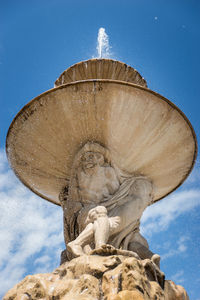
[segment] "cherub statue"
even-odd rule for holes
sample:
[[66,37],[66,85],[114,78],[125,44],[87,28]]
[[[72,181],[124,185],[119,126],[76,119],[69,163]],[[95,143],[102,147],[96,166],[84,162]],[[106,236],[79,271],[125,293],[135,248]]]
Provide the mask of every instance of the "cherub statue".
[[140,219],[145,208],[152,203],[153,191],[153,185],[148,179],[142,176],[135,176],[124,173],[115,166],[111,161],[109,151],[104,147],[96,143],[88,142],[82,148],[75,157],[70,180],[69,189],[64,191],[60,194],[60,198],[64,213],[64,234],[69,260],[70,258],[70,252],[74,256],[78,256],[90,253],[92,249],[108,244],[116,248],[133,251],[137,253],[141,259],[147,258],[151,258],[153,254],[149,249],[146,239],[140,234],[139,229]]

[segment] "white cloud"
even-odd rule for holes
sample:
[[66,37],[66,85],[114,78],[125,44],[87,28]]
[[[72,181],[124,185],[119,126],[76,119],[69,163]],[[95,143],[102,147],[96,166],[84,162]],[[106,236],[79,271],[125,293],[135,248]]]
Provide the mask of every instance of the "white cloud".
[[165,253],[161,255],[162,259],[162,261],[169,258],[170,257],[174,256],[179,255],[186,252],[188,248],[187,246],[187,242],[189,239],[189,237],[185,236],[181,236],[178,240],[173,246],[170,243],[168,249],[165,250],[167,250],[166,253]]
[[144,213],[141,222],[142,220],[141,232],[147,236],[151,236],[154,232],[158,232],[162,231],[167,230],[170,224],[179,216],[185,213],[189,212],[195,208],[200,205],[200,188],[195,188],[189,189],[189,185],[186,190],[181,191],[177,191],[173,194],[147,208]]
[[7,161],[4,152],[0,151],[0,234],[0,280],[1,284],[0,291],[1,296],[10,288],[21,280],[29,269],[30,265],[35,263],[38,267],[35,273],[38,271],[46,273],[58,266],[59,262],[59,255],[64,246],[63,242],[62,223],[62,210],[58,207],[43,200],[36,196],[21,184],[15,177],[12,171],[8,167]]
[[44,255],[44,256],[37,258],[34,262],[34,264],[47,264],[45,263],[49,262],[50,258],[48,255]]
[[178,272],[171,276],[171,280],[173,280],[176,284],[180,284],[184,282],[186,280],[182,277],[184,276],[184,271],[183,270],[179,270]]

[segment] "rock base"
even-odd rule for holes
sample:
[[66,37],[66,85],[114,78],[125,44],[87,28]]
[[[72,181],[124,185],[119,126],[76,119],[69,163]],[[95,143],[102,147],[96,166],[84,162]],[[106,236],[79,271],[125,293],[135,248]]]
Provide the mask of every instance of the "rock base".
[[141,260],[130,256],[117,254],[108,256],[98,255],[85,255],[64,263],[53,272],[51,273],[28,276],[22,281],[14,287],[4,296],[3,300],[26,300],[30,299],[53,300],[98,300],[102,299],[107,300],[145,300],[149,299],[166,300],[189,300],[186,292],[183,287],[176,285],[172,282],[164,279],[164,275],[154,263],[150,259]]

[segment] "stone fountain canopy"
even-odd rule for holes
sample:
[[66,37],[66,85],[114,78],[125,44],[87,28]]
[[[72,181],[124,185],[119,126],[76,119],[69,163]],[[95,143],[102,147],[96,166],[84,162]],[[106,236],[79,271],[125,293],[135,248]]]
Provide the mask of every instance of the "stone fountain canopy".
[[146,176],[153,181],[155,188],[154,202],[161,199],[177,188],[186,178],[192,169],[196,156],[197,149],[195,134],[190,123],[184,114],[170,101],[147,88],[146,82],[136,70],[125,64],[117,61],[105,59],[94,59],[76,64],[62,73],[55,83],[55,87],[40,95],[28,103],[17,115],[10,126],[7,137],[7,153],[9,161],[16,174],[23,183],[34,192],[45,199],[59,205],[59,193],[64,186],[68,185],[74,156],[83,145],[89,141],[97,142],[109,149],[112,160],[120,169],[132,174],[140,174]]

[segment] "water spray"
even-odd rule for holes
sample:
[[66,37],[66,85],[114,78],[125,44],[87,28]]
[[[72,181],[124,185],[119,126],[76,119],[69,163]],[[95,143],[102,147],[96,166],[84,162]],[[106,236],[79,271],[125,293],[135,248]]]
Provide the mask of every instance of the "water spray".
[[110,57],[110,48],[111,48],[109,44],[109,38],[105,30],[106,29],[101,27],[98,32],[97,47],[98,54],[98,58],[103,58],[101,57],[108,58]]

